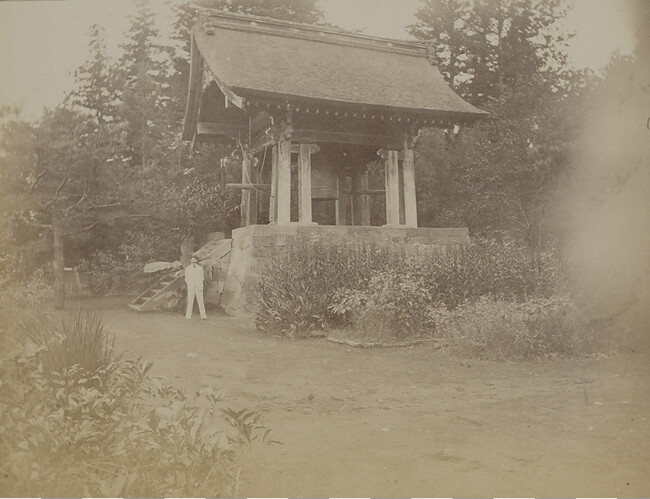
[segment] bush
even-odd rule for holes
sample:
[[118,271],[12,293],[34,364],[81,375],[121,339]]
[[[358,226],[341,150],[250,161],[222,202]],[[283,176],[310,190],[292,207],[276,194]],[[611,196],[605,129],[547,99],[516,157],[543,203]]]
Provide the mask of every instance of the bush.
[[262,331],[282,333],[292,336],[298,333],[324,329],[342,324],[343,316],[328,309],[341,289],[356,290],[366,289],[373,271],[389,267],[390,256],[387,251],[370,246],[362,247],[352,246],[343,248],[325,244],[303,242],[294,246],[289,246],[273,257],[270,265],[266,266],[261,277],[256,299],[256,326]]
[[141,270],[141,266],[150,261],[173,261],[179,258],[182,235],[181,231],[172,227],[167,226],[164,221],[160,221],[155,225],[147,226],[145,230],[128,232],[124,242],[120,245],[118,254],[121,260],[135,264],[140,266],[139,271]]
[[96,296],[129,293],[142,287],[147,281],[143,268],[146,263],[153,261],[173,261],[180,257],[180,232],[165,228],[153,227],[144,232],[130,232],[126,234],[125,240],[116,251],[97,250],[92,253],[88,259],[80,262],[78,268],[86,273],[91,293]]
[[[5,251],[0,250],[0,289],[3,289],[16,282],[19,281],[23,274],[24,260],[21,254],[16,251],[5,250]],[[0,225],[1,223],[1,215],[0,217]]]
[[101,250],[94,251],[89,260],[84,260],[79,264],[78,269],[86,274],[89,289],[92,295],[97,296],[116,294],[127,292],[133,287],[137,277],[142,273],[142,265],[138,262],[126,260],[122,257],[119,257],[110,252]]
[[52,295],[53,291],[52,285],[43,269],[37,269],[26,281],[15,281],[7,286],[5,293],[6,299],[15,306],[24,307],[33,307],[43,303],[46,299]]
[[438,322],[444,326],[444,330],[452,349],[464,355],[495,359],[517,358],[522,359],[580,355],[593,352],[596,342],[595,334],[570,300],[563,298],[538,298],[519,303],[510,301],[505,301],[488,296],[484,296],[459,306],[452,312],[438,312]]
[[558,264],[552,253],[543,253],[538,261],[532,261],[528,251],[513,242],[503,242],[475,237],[470,245],[432,254],[428,258],[412,261],[408,270],[424,279],[424,285],[430,292],[434,301],[442,303],[452,309],[471,299],[483,296],[490,295],[513,301],[524,301],[531,297],[550,297],[557,287],[559,278]]
[[[328,310],[342,318],[342,322],[350,325],[365,335],[366,342],[389,342],[393,340],[413,339],[431,335],[436,327],[431,309],[435,306],[430,291],[425,286],[423,280],[415,273],[393,268],[372,273],[366,289],[345,289],[335,293]],[[391,260],[397,265],[397,259]]]
[[302,243],[276,255],[271,264],[264,269],[259,290],[256,323],[259,329],[293,335],[302,332],[335,327],[354,327],[380,338],[392,338],[400,340],[434,334],[436,324],[432,314],[442,307],[452,309],[481,296],[491,295],[507,301],[523,302],[531,298],[548,298],[552,295],[558,281],[557,263],[549,253],[534,263],[526,251],[513,243],[504,243],[483,239],[478,239],[466,247],[445,251],[432,250],[418,257],[393,254],[388,248],[368,247],[337,247],[321,243]]
[[[238,461],[254,442],[267,440],[269,431],[259,423],[260,414],[249,410],[216,409],[221,397],[209,387],[200,391],[193,403],[179,390],[162,379],[149,377],[150,364],[137,361],[114,360],[106,364],[98,363],[92,370],[72,360],[47,366],[43,351],[60,349],[60,343],[46,343],[36,352],[0,362],[0,459],[0,488],[7,496],[107,497],[228,497],[237,495]],[[88,320],[82,331],[88,331],[98,347],[104,344],[100,321]],[[76,337],[76,332],[67,331],[64,337]],[[38,323],[47,324],[48,320],[38,319]]]

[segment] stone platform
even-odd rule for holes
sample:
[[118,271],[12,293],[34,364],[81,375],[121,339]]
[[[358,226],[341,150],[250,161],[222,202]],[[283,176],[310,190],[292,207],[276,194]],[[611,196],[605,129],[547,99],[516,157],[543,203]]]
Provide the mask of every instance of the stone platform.
[[221,306],[229,315],[246,315],[252,312],[250,298],[258,283],[260,274],[273,257],[285,247],[297,244],[321,242],[325,244],[346,247],[373,245],[390,247],[397,253],[417,255],[429,252],[433,249],[444,250],[450,247],[458,247],[469,243],[469,234],[467,228],[417,228],[405,226],[326,226],[311,224],[288,223],[290,224],[252,225],[236,229],[232,233],[232,249],[226,282],[221,299]]

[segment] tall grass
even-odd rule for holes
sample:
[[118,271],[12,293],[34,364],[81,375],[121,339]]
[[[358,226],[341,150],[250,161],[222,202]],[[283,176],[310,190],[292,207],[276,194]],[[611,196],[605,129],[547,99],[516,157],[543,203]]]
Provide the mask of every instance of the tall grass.
[[60,319],[49,316],[32,317],[21,322],[20,327],[42,363],[43,369],[49,372],[62,372],[74,366],[78,366],[87,371],[94,372],[107,366],[115,359],[114,346],[114,340],[102,324],[101,319],[97,314],[85,312],[80,309],[74,314]]

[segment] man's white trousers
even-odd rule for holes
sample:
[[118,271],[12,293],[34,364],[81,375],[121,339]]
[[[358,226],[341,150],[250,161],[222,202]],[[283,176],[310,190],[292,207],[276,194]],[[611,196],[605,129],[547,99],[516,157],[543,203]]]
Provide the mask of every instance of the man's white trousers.
[[188,293],[187,300],[186,319],[191,319],[195,296],[198,303],[201,318],[205,320],[206,315],[203,297],[203,290],[188,286],[187,291]]

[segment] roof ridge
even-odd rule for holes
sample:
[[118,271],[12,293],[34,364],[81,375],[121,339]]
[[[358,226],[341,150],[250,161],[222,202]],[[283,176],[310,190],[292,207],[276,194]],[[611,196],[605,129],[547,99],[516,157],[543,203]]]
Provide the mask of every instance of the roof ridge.
[[391,39],[350,32],[337,27],[295,22],[247,14],[234,13],[206,7],[201,24],[208,32],[213,28],[221,28],[273,35],[289,38],[296,38],[325,43],[346,45],[375,50],[385,51],[423,57],[427,57],[426,47],[423,43],[415,41]]

